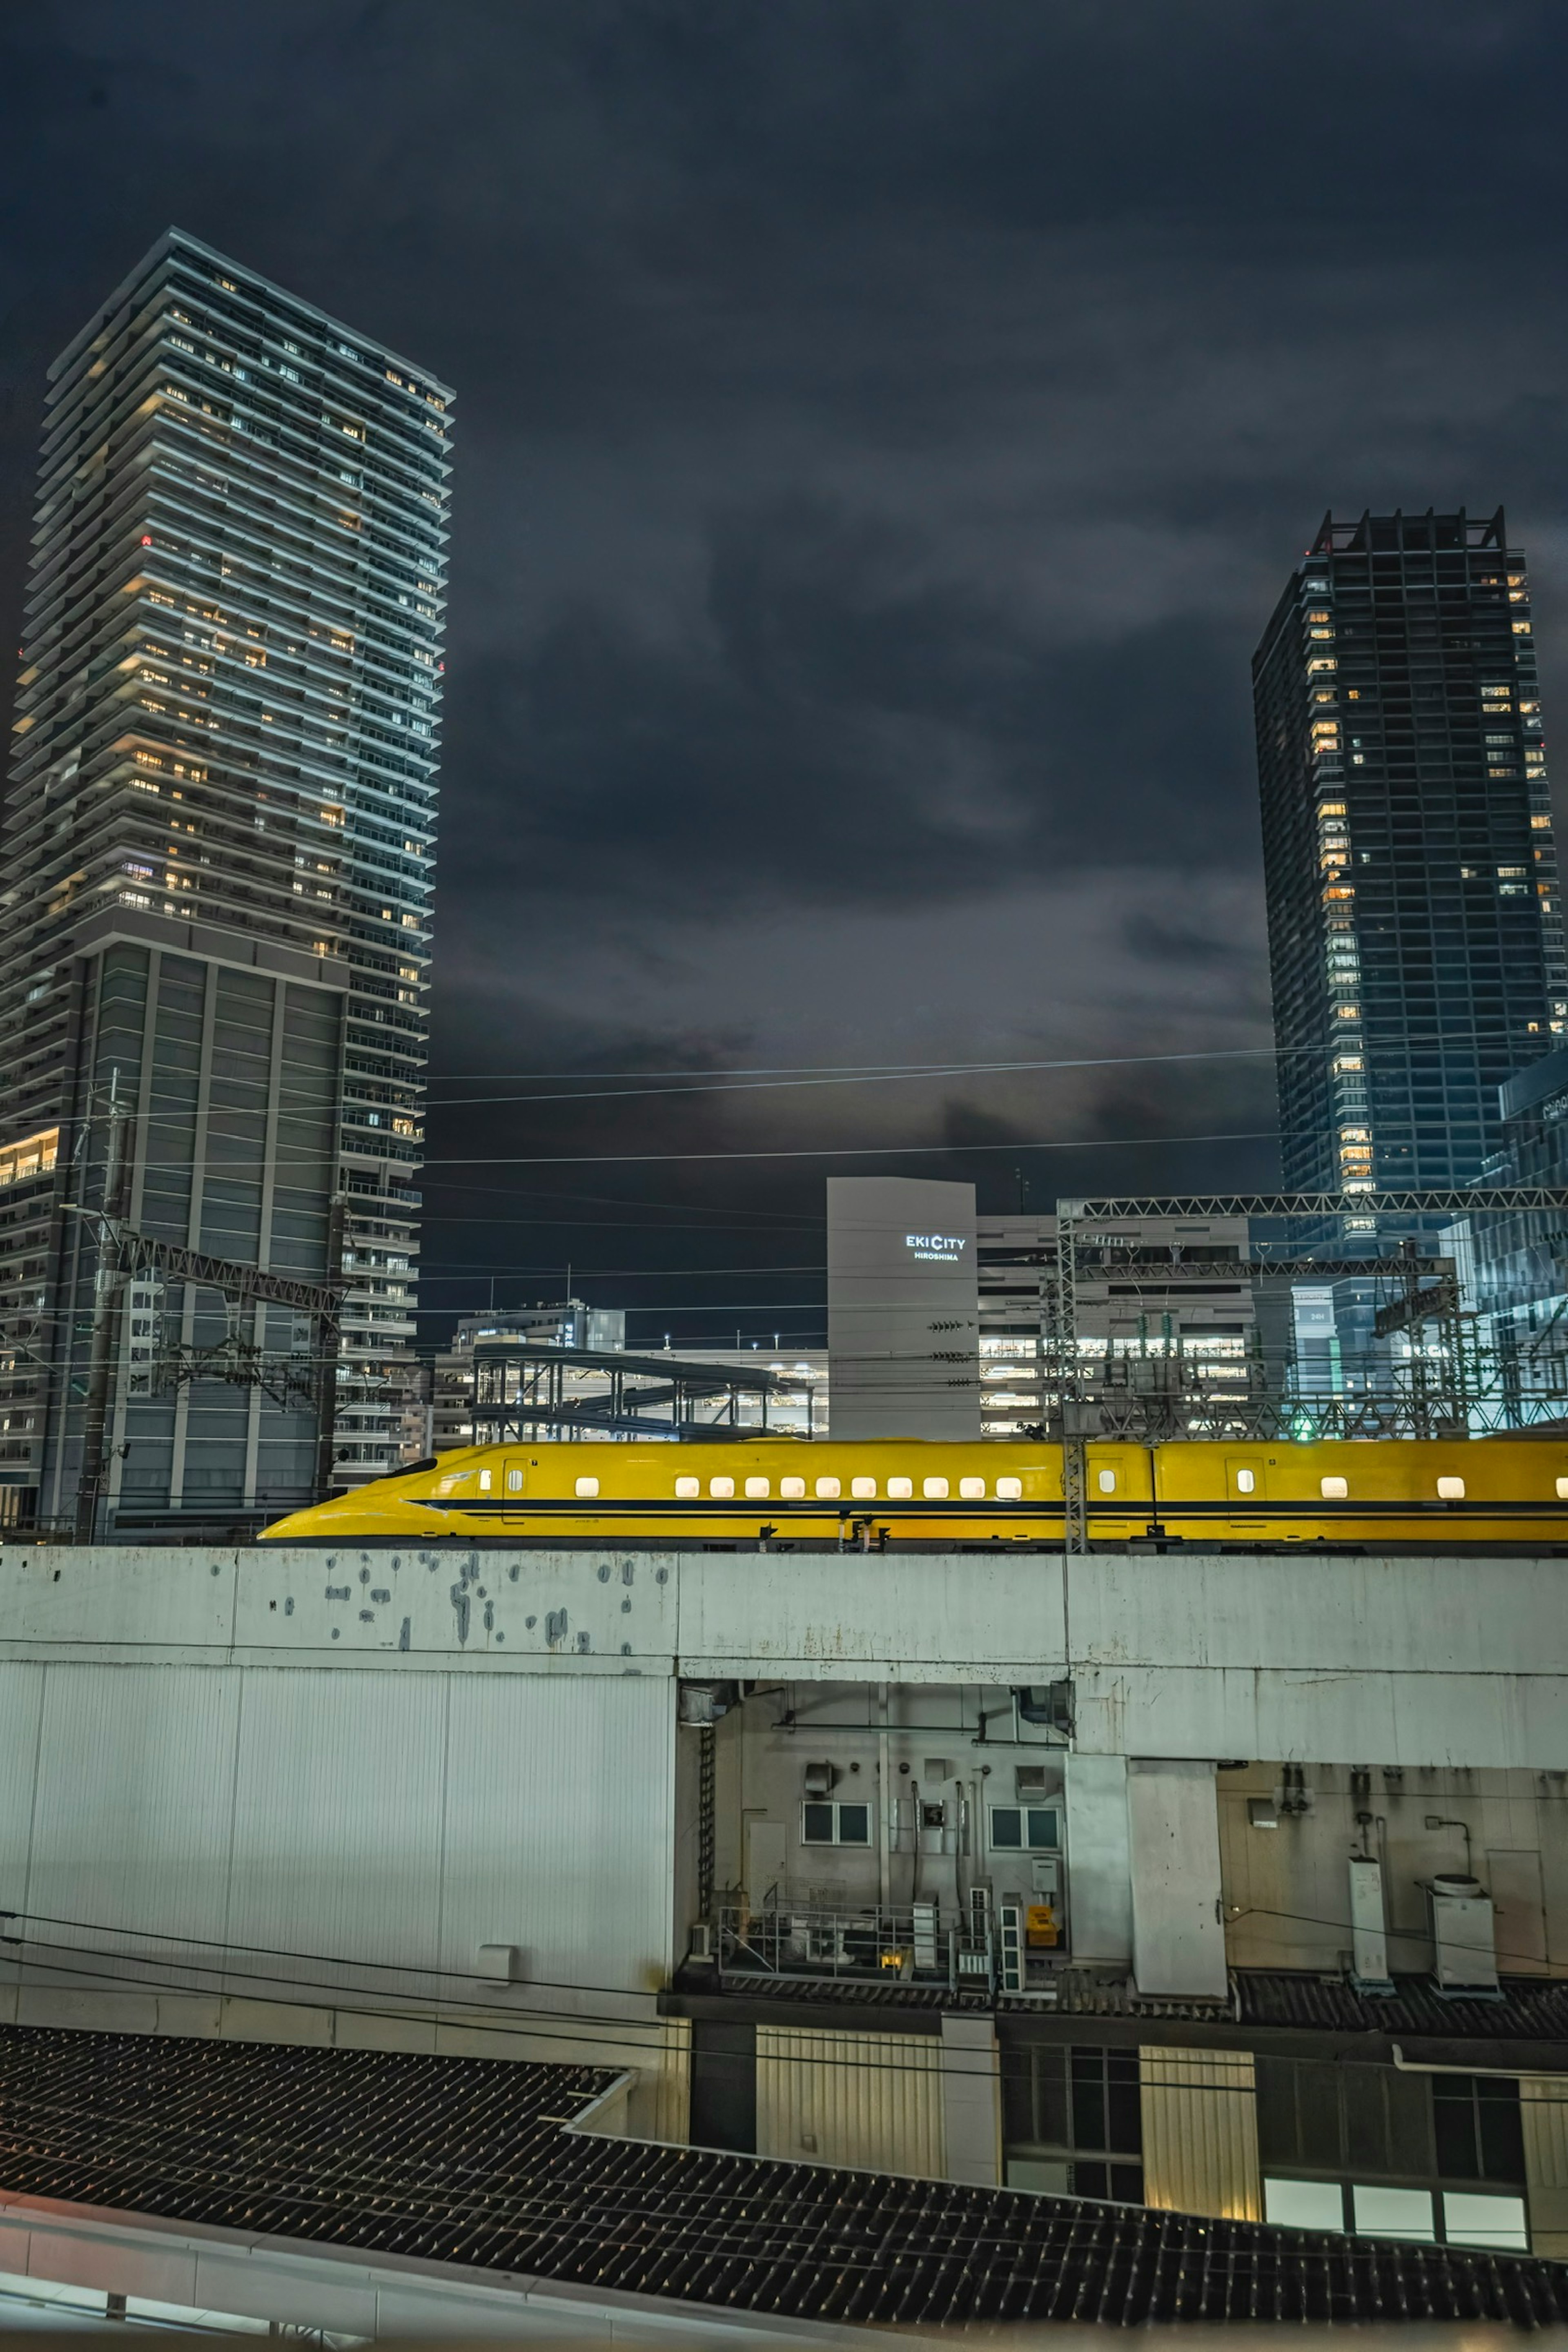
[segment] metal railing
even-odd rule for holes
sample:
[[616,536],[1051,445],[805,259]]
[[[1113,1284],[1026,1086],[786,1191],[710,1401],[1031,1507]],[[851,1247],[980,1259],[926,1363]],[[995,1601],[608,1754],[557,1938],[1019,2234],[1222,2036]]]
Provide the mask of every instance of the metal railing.
[[890,1907],[849,1905],[835,1907],[793,1902],[780,1890],[755,1907],[741,1904],[721,1906],[716,1915],[718,1967],[721,1978],[906,1983],[956,1990],[989,1990],[994,1979],[994,1937],[988,1917],[933,1902]]

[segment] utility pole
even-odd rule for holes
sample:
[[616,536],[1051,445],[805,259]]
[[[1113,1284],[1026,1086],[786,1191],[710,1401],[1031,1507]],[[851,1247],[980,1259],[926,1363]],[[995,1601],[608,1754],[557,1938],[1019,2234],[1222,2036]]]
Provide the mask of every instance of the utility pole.
[[1067,1203],[1058,1202],[1055,1269],[1043,1269],[1042,1284],[1056,1372],[1061,1430],[1064,1512],[1064,1551],[1072,1556],[1088,1552],[1087,1506],[1086,1408],[1081,1401],[1077,1327],[1077,1230],[1073,1216]]
[[108,1130],[98,1247],[81,1465],[73,1532],[77,1542],[89,1543],[97,1538],[100,1500],[106,1480],[109,1412],[113,1370],[119,1346],[124,1284],[123,1227],[132,1155],[127,1148],[127,1117],[119,1099],[116,1071],[111,1074]]

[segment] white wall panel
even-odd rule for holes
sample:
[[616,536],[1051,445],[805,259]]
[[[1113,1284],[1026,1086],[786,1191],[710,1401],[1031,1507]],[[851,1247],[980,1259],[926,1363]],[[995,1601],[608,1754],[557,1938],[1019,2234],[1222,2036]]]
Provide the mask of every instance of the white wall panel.
[[[230,1669],[93,1665],[49,1668],[45,1685],[26,1907],[36,1914],[175,1937],[223,1938],[239,1677]],[[62,1927],[58,1932],[69,1941],[80,1931]]]
[[679,1651],[687,1672],[705,1671],[703,1662],[752,1659],[757,1669],[840,1679],[931,1680],[1017,1679],[1046,1680],[1061,1673],[1065,1653],[1062,1559],[1047,1554],[1020,1559],[914,1554],[892,1556],[795,1553],[784,1574],[772,1572],[744,1555],[683,1554],[679,1572]]
[[932,2036],[807,2031],[758,2026],[756,2036],[757,2155],[876,2169],[941,2179],[944,2170],[942,2116],[942,2043]]
[[240,1717],[228,1937],[234,1943],[429,1968],[437,1959],[447,1676],[312,1671],[247,1671]]
[[14,1663],[0,1664],[0,1909],[18,1911],[25,1907],[32,1828],[36,1770],[46,1668],[42,1665]]
[[451,1677],[451,1717],[444,1838],[442,1966],[470,1970],[481,1942],[520,1946],[532,1980],[652,1990],[672,1963],[674,1711],[670,1685],[663,1677],[564,1678],[510,1676]]
[[1222,1999],[1227,1989],[1225,1936],[1221,1916],[1221,1877],[1215,1767],[1188,1760],[1133,1760],[1129,1763],[1127,1787],[1131,1856],[1133,1973],[1138,1990],[1144,1996]]

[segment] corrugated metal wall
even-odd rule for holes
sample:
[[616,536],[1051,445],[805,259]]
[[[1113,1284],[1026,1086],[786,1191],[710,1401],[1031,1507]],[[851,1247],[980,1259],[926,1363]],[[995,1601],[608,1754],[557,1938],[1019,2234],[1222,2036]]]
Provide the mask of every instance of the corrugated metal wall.
[[927,2035],[810,2032],[759,2026],[756,2036],[757,2154],[941,2178],[944,2170],[940,2040]]
[[1531,2252],[1557,2260],[1568,2260],[1568,2076],[1521,2076],[1520,2085],[1527,2193],[1527,2209]]
[[[28,1932],[95,1951],[167,1953],[188,1938],[212,1964],[227,1951],[257,1955],[229,1979],[257,2002],[293,2009],[303,2039],[324,2037],[336,1994],[383,2003],[421,1990],[460,2007],[485,1994],[476,1965],[481,1943],[520,1947],[526,1980],[502,2008],[566,2010],[556,2027],[581,2059],[587,2020],[619,2013],[664,2050],[647,2001],[670,1967],[674,1741],[673,1685],[662,1676],[55,1664],[0,1665],[0,1907],[35,1915]],[[682,2123],[685,2059],[673,2049],[675,2086],[658,2112],[667,2131]],[[127,1976],[99,1962],[86,1982],[123,1998]],[[422,1983],[378,1976],[370,1964],[448,1974]],[[163,1967],[164,1984],[219,1986]],[[59,1985],[62,1955],[31,1982]]]
[[1140,2048],[1141,2100],[1146,2203],[1152,2207],[1237,2220],[1262,2220],[1263,2210],[1258,2142],[1254,2060],[1250,2053],[1204,2052],[1157,2046]]

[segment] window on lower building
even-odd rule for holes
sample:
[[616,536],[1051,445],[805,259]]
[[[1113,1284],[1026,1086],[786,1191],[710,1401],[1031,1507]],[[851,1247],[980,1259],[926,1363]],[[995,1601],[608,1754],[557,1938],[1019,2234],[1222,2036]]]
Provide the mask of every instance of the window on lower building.
[[1060,2044],[1004,2049],[1002,2078],[1007,2184],[1012,2187],[1136,2203],[1142,2202],[1142,2117],[1138,2053],[1094,2046],[1068,2048]]
[[803,1803],[801,1836],[803,1844],[828,1844],[867,1846],[870,1843],[869,1805],[865,1803],[808,1802]]
[[1436,2074],[1431,2077],[1436,2173],[1445,2179],[1523,2184],[1525,2177],[1521,2121],[1518,2081],[1492,2076]]
[[1056,1851],[1059,1843],[1058,1813],[1053,1808],[993,1806],[990,1816],[992,1849],[1001,1851]]

